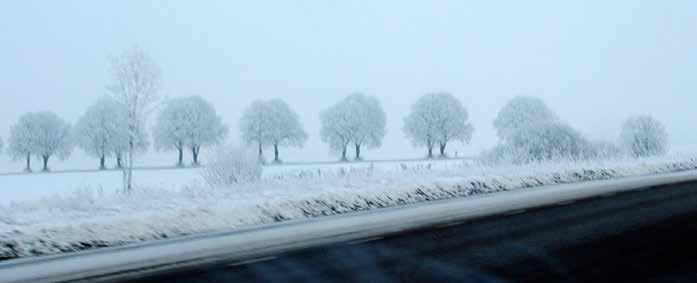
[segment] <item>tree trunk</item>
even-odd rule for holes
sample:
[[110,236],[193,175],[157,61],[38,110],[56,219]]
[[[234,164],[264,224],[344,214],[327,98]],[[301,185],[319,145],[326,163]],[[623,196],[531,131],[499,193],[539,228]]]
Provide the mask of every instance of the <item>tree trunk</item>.
[[178,154],[178,160],[177,167],[183,167],[183,149],[184,148],[181,147],[177,148]]
[[258,145],[258,151],[259,159],[262,160],[263,160],[263,150],[262,145],[260,142]]
[[106,169],[105,162],[105,156],[103,153],[100,157],[100,165],[99,170],[104,170]]
[[445,156],[445,151],[447,143],[440,143],[439,145],[440,155],[441,157],[445,157],[446,155]]
[[44,155],[42,156],[43,164],[43,170],[44,172],[48,172],[49,171],[48,167],[48,163],[50,156],[46,155]]
[[277,143],[275,144],[274,145],[274,162],[279,163],[280,163],[279,154],[278,143]]
[[427,139],[426,143],[428,152],[427,159],[432,159],[433,157],[433,152],[434,142],[433,142],[429,139]]
[[126,177],[126,192],[129,193],[132,191],[132,177],[133,167],[134,145],[134,141],[132,137],[129,143],[129,149],[128,158],[127,163],[128,161],[128,167],[126,171],[127,172]]
[[360,149],[361,145],[359,144],[355,144],[355,160],[360,161],[361,159],[361,155],[360,157],[361,151],[361,147]]
[[122,169],[123,165],[122,167],[122,158],[120,154],[118,156],[117,154],[116,161],[117,162],[116,167],[118,169]]
[[193,164],[194,166],[198,166],[199,165],[198,158],[200,150],[200,146],[192,146],[192,152]]
[[31,161],[31,156],[32,155],[28,154],[26,156],[26,166],[25,171],[28,172],[32,172],[31,168],[30,159]]
[[347,145],[344,145],[342,150],[341,161],[343,162],[347,161],[347,156],[346,158],[347,152]]

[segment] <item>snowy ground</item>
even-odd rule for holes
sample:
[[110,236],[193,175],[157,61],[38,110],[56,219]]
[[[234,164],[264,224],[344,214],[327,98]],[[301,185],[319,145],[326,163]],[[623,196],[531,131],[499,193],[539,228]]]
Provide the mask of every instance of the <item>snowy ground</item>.
[[[87,190],[92,190],[97,192],[112,193],[118,191],[121,187],[121,171],[102,171],[88,170],[86,171],[73,171],[49,173],[17,174],[0,174],[0,205],[7,205],[13,202],[23,202],[68,197],[72,194]],[[331,174],[338,174],[342,169],[346,172],[369,168],[392,172],[401,170],[402,166],[415,167],[420,166],[441,170],[472,163],[468,160],[438,160],[434,161],[389,161],[345,163],[314,163],[279,165],[269,165],[264,170],[265,178],[282,178],[290,176]],[[136,184],[141,187],[169,190],[178,190],[185,186],[200,186],[203,182],[199,168],[191,168],[175,169],[157,169],[137,170],[134,176]]]
[[0,208],[0,259],[74,251],[100,246],[111,246],[155,239],[286,220],[335,214],[433,200],[450,198],[554,184],[677,171],[697,168],[697,159],[683,158],[677,159],[631,160],[599,162],[541,164],[524,166],[482,167],[463,160],[443,161],[428,161],[272,166],[266,168],[261,183],[221,188],[215,188],[204,185],[196,169],[160,170],[137,171],[138,190],[128,196],[118,193],[119,172],[66,173],[0,176],[4,200]]

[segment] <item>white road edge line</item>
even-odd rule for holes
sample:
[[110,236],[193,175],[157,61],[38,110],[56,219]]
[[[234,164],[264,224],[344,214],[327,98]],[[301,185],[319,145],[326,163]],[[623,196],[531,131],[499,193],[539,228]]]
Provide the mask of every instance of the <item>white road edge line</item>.
[[460,225],[464,223],[464,221],[455,221],[457,222],[452,222],[435,226],[435,228],[440,229],[447,228]]
[[247,260],[237,262],[230,264],[226,265],[229,267],[234,267],[251,264],[253,263],[257,263],[266,261],[273,260],[277,258],[276,256],[267,256],[269,257],[265,257]]
[[525,209],[516,209],[518,210],[513,210],[503,213],[503,215],[508,216],[516,215],[518,214],[522,214],[528,211]]
[[380,240],[385,238],[381,236],[375,236],[377,237],[372,237],[348,242],[347,245],[355,245],[370,242]]
[[569,200],[567,201],[563,201],[556,204],[556,205],[561,206],[563,206],[575,203],[577,201],[573,200]]

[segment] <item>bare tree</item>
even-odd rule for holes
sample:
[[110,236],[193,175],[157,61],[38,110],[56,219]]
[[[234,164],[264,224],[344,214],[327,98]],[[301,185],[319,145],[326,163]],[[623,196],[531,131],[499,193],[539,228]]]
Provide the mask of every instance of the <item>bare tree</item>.
[[666,130],[661,122],[648,115],[642,115],[631,117],[625,121],[620,137],[620,144],[631,154],[636,157],[646,157],[666,154],[668,147],[668,135]]
[[116,154],[118,148],[122,147],[121,143],[122,137],[127,136],[128,131],[126,126],[123,122],[126,113],[123,105],[119,103],[109,96],[105,96],[98,99],[98,101],[87,109],[86,113],[77,121],[75,128],[75,140],[87,155],[95,157],[99,159],[99,166],[100,170],[106,170],[106,158]]
[[43,163],[43,171],[49,171],[48,164],[51,157],[57,155],[62,159],[68,157],[72,150],[72,143],[70,125],[61,119],[53,112],[43,111],[45,112],[31,113],[23,115],[11,131],[10,146],[10,151],[14,158],[26,158],[26,171],[31,172],[30,160],[32,155],[35,155],[41,159]]
[[[118,133],[114,138],[112,151],[116,161],[116,168],[124,170],[124,158],[128,153],[130,145],[129,141],[130,139],[130,133],[126,123],[118,122]],[[134,147],[135,154],[142,154],[147,152],[150,146],[150,143],[147,131],[143,129],[144,125],[140,123],[138,131],[137,130],[138,135],[135,140]],[[114,118],[115,121],[126,121],[127,115],[125,111],[119,111],[118,115]]]
[[273,99],[266,102],[269,113],[269,119],[270,131],[268,137],[270,138],[270,142],[274,150],[274,162],[278,163],[281,162],[279,155],[279,146],[291,146],[302,147],[307,139],[307,134],[304,130],[299,120],[298,116],[289,106],[286,102],[280,99]]
[[126,110],[126,119],[122,122],[127,125],[128,131],[128,149],[124,157],[126,164],[123,170],[123,176],[124,190],[129,193],[132,188],[132,182],[134,158],[138,139],[144,129],[145,124],[148,112],[157,99],[161,81],[161,72],[159,66],[141,49],[137,47],[133,47],[112,59],[112,80],[108,87],[114,98],[122,104],[123,104]]
[[459,100],[452,95],[447,93],[433,93],[422,96],[412,107],[411,112],[405,119],[403,130],[416,146],[426,146],[428,151],[428,158],[433,158],[433,148],[438,144],[440,155],[444,158],[447,145],[450,141],[461,141],[466,143],[471,140],[473,129],[472,125],[468,121],[468,114],[466,110]]
[[379,101],[376,97],[359,93],[355,93],[347,97],[344,102],[345,106],[353,109],[349,111],[354,112],[353,127],[355,130],[352,134],[352,141],[354,145],[355,153],[355,160],[361,160],[361,150],[363,147],[368,148],[376,148],[382,146],[382,141],[386,133],[386,115]]
[[70,125],[52,112],[44,111],[35,114],[35,118],[36,126],[33,128],[37,131],[33,133],[35,150],[36,154],[43,160],[43,171],[49,171],[48,164],[50,158],[55,155],[62,159],[68,158],[73,148]]
[[183,149],[188,146],[192,153],[193,164],[198,166],[199,158],[199,153],[202,146],[219,144],[227,133],[227,127],[223,125],[221,118],[217,115],[215,109],[210,103],[199,96],[190,96],[192,97],[176,98],[168,101],[165,107],[159,116],[154,131],[155,141],[155,145],[158,149],[165,150],[169,150],[174,149],[178,151],[178,166],[183,166]]
[[320,133],[323,141],[328,144],[332,151],[340,152],[342,161],[347,161],[347,147],[353,143],[355,150],[355,160],[361,160],[361,150],[363,147],[374,148],[381,146],[386,130],[386,116],[379,101],[374,97],[359,93],[353,93],[321,113],[320,117],[321,123],[321,128]]
[[34,143],[34,139],[33,135],[36,131],[35,114],[31,113],[26,113],[20,117],[18,121],[11,127],[8,152],[14,160],[25,159],[26,163],[25,170],[27,172],[31,172],[31,156],[36,153]]
[[279,146],[292,146],[301,147],[307,139],[307,135],[300,122],[297,114],[289,106],[286,102],[280,99],[273,99],[266,101],[255,101],[246,110],[241,120],[241,127],[242,139],[248,144],[253,144],[258,146],[258,154],[260,159],[263,160],[263,146],[272,146],[274,151],[274,162],[281,162],[279,155]]
[[240,127],[241,137],[244,142],[250,145],[254,144],[257,147],[259,160],[263,163],[263,147],[269,145],[270,137],[270,132],[267,130],[271,128],[268,108],[265,102],[261,100],[257,100],[247,107],[240,120]]

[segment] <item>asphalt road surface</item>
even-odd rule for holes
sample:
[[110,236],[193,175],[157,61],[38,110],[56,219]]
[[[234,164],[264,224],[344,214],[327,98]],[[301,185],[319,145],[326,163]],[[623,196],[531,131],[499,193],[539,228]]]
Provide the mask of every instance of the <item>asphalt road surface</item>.
[[240,262],[221,262],[122,282],[549,282],[697,282],[697,183],[687,183],[620,194],[503,215],[495,216],[437,227],[430,227],[361,241],[323,246]]

